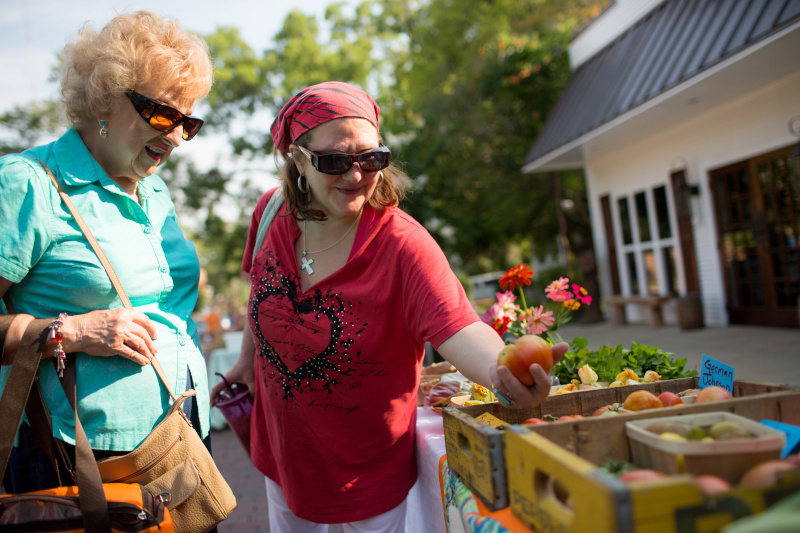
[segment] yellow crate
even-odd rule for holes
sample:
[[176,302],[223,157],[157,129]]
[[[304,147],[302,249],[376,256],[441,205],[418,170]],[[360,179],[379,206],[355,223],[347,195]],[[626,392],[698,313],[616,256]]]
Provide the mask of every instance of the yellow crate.
[[800,425],[800,392],[785,391],[771,394],[662,410],[658,409],[631,415],[581,420],[560,424],[528,426],[508,426],[504,436],[504,449],[510,506],[514,514],[538,533],[686,533],[715,533],[731,521],[762,511],[779,499],[800,489],[800,470],[788,472],[780,478],[779,484],[768,489],[736,488],[726,493],[707,498],[688,475],[679,475],[647,482],[624,483],[597,466],[607,459],[631,461],[630,445],[625,430],[625,422],[647,417],[658,418],[676,413],[711,412],[718,410],[733,412],[754,420],[766,418]]
[[[531,417],[541,418],[545,413],[556,417],[577,414],[589,416],[598,408],[611,403],[621,402],[634,390],[645,389],[657,394],[666,391],[677,392],[698,387],[699,377],[694,377],[612,388],[605,388],[577,393],[549,396],[539,406],[529,409],[510,409],[497,402],[474,406],[442,409],[447,456],[450,469],[459,476],[467,487],[490,509],[497,510],[508,506],[509,501],[503,452],[502,432],[474,420],[483,413],[488,413],[511,424],[517,424]],[[734,402],[739,398],[788,390],[799,390],[783,385],[738,381],[734,385]],[[665,409],[663,416],[679,414],[685,412],[704,412],[708,410],[686,405]],[[551,426],[570,432],[570,422],[560,422]],[[621,415],[628,421],[640,415]]]

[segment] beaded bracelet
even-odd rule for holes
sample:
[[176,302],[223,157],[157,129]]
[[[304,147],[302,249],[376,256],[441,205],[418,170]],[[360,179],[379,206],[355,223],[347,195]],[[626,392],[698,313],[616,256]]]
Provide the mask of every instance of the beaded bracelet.
[[65,366],[66,355],[63,349],[62,342],[63,338],[61,330],[63,323],[67,317],[67,313],[60,313],[57,319],[52,322],[49,326],[50,330],[49,336],[51,340],[55,340],[57,344],[54,351],[54,355],[56,358],[56,368],[59,378],[63,378]]

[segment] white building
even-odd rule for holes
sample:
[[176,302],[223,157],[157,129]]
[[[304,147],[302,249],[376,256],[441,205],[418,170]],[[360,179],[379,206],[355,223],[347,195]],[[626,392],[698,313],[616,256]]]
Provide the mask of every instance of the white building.
[[[574,73],[545,127],[526,158],[523,170],[532,173],[579,167],[585,170],[602,295],[700,295],[705,325],[737,323],[797,327],[800,292],[800,164],[800,2],[789,0],[617,0],[572,41],[569,54]],[[664,317],[667,323],[678,323],[677,299],[664,305]],[[645,311],[641,306],[628,305],[628,318],[641,321]]]

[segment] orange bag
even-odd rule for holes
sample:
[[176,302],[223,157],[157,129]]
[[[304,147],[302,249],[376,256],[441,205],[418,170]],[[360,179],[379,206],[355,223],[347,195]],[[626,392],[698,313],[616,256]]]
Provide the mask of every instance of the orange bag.
[[[81,533],[85,532],[79,501],[77,486],[61,487],[15,495],[0,495],[0,530],[10,532],[15,531],[38,532]],[[174,532],[172,520],[162,495],[154,496],[139,484],[107,483],[103,487],[107,502],[112,533],[170,533]]]
[[[172,495],[135,483],[102,483],[99,470],[76,411],[75,416],[75,435],[76,443],[74,477],[77,485],[11,495],[0,495],[0,529],[3,533],[22,532],[30,533],[67,532],[98,533],[174,533],[173,521],[166,507]],[[5,473],[16,433],[27,405],[30,414],[42,413],[28,419],[40,428],[45,412],[38,383],[35,379],[40,359],[47,337],[35,322],[29,323],[21,340],[0,400],[0,476]],[[13,319],[3,316],[0,320],[0,348],[5,349],[6,335]],[[43,450],[47,448],[48,438],[38,442]],[[51,424],[45,422],[43,429],[49,434]],[[74,406],[74,385],[71,402]]]

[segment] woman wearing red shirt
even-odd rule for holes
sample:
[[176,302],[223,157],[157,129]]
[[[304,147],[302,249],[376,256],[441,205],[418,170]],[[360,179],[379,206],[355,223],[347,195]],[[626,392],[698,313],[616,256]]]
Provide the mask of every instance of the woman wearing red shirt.
[[[528,389],[496,361],[504,344],[492,328],[480,321],[438,245],[421,225],[397,207],[404,195],[405,173],[390,162],[390,151],[382,143],[378,125],[379,108],[367,93],[342,82],[328,82],[306,88],[286,103],[271,127],[276,152],[283,161],[280,192],[284,199],[259,249],[254,250],[259,221],[275,189],[261,197],[253,215],[242,267],[252,279],[247,325],[239,360],[226,376],[228,380],[246,384],[254,397],[251,431],[251,459],[266,477],[271,532],[327,531],[327,524],[343,523],[346,531],[403,532],[406,499],[416,479],[415,444],[416,395],[426,342],[430,343],[468,379],[500,391],[522,408],[536,405],[549,394],[550,379],[540,366],[530,366],[536,384]],[[554,347],[556,361],[567,350],[564,344]],[[211,391],[214,399],[222,386]]]

